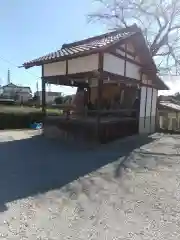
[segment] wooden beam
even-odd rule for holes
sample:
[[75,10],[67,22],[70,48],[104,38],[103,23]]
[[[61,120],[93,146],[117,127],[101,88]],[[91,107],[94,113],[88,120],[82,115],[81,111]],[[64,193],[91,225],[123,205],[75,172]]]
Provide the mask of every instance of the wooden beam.
[[150,110],[151,108],[150,113],[150,127],[151,129],[152,119],[152,111],[153,97],[153,91],[154,93],[153,88],[152,86],[151,99],[151,106]]
[[[94,77],[98,78],[97,74],[94,72],[85,72],[83,73],[71,74],[67,76],[65,75],[49,76],[44,77],[45,82],[47,83],[59,85],[71,86],[78,87],[82,87],[86,88],[90,85],[85,81],[85,79],[96,78]],[[150,85],[142,83],[142,78],[139,80],[132,78],[127,77],[116,74],[111,73],[106,71],[102,71],[101,73],[102,75],[102,79],[105,80],[109,78],[111,83],[111,80],[114,81],[120,82],[132,84],[138,84],[142,86],[152,87],[156,89],[158,89],[158,87],[154,84]],[[142,77],[142,74],[139,75]],[[70,82],[73,81],[73,84]]]
[[126,72],[127,62],[127,43],[125,43],[125,55],[124,68],[124,76],[126,76]]
[[133,59],[128,58],[127,56],[123,56],[113,50],[114,51],[110,51],[109,53],[121,59],[126,60],[126,61],[134,64],[143,68],[145,66],[143,65],[140,63],[139,63]]
[[147,99],[148,89],[146,86],[146,92],[145,103],[144,116],[144,128],[146,127],[146,123],[147,115],[146,117],[147,109]]
[[127,54],[128,54],[133,57],[137,56],[137,54],[128,50],[127,47],[127,43],[124,45],[126,45],[125,49],[120,46],[116,49],[118,49]]
[[42,83],[42,112],[45,117],[46,114],[46,82],[44,78],[44,65],[42,65],[42,75],[41,79]]
[[[87,87],[88,85],[89,84],[85,82],[84,79],[78,79],[72,78],[64,75],[62,76],[52,76],[44,77],[44,78],[46,82],[47,83],[59,85],[72,86],[76,87],[81,86]],[[73,85],[72,83],[73,80]]]
[[104,80],[109,77],[110,79],[109,83],[110,82],[112,81],[110,80],[115,81],[118,83],[130,84],[134,84],[137,85],[137,84],[141,85],[141,84],[140,80],[139,80],[132,78],[124,76],[123,76],[116,74],[111,73],[104,71],[103,74],[103,78]]

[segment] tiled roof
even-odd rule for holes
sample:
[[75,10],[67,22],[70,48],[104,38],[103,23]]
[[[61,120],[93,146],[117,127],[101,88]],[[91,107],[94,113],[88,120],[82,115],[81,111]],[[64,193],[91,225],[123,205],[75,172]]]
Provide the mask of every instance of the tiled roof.
[[167,108],[169,108],[176,111],[180,111],[180,105],[173,103],[169,101],[161,101],[160,104],[160,106]]
[[12,83],[10,83],[8,84],[3,86],[3,88],[6,87],[16,87],[18,86]]
[[108,47],[121,40],[128,38],[133,35],[139,30],[136,26],[132,25],[133,26],[126,29],[117,30],[112,32],[111,32],[98,36],[90,38],[80,41],[69,44],[64,44],[61,49],[31,61],[27,62],[26,62],[22,65],[26,68],[30,68],[29,67],[41,65],[42,63],[51,62],[63,59],[70,58],[76,56],[80,56],[85,54],[89,54],[94,52],[98,52],[100,49]]
[[12,83],[10,83],[1,87],[4,88],[10,87],[13,88],[11,87],[22,89],[30,89],[30,87],[28,86],[19,86]]

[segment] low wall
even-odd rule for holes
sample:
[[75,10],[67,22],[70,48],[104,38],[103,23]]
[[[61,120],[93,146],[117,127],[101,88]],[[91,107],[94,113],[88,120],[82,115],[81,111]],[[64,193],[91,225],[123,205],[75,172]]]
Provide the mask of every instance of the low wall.
[[104,122],[100,122],[99,129],[96,121],[92,122],[94,123],[89,123],[85,121],[83,122],[74,121],[68,120],[61,121],[60,119],[49,119],[47,118],[44,123],[44,135],[49,138],[54,138],[75,140],[91,142],[95,142],[106,143],[115,139],[136,134],[138,131],[138,123],[133,119],[127,119],[123,121],[122,119],[118,121]]

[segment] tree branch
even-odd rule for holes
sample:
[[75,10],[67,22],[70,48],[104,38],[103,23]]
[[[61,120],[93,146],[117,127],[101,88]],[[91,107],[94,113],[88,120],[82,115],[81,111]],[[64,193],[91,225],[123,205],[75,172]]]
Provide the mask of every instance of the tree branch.
[[[108,0],[93,0],[100,4],[103,8],[99,12],[89,15],[90,20],[104,21],[108,24],[113,24],[114,28],[115,29],[119,27],[127,27],[133,23],[133,20],[139,26],[141,26],[145,39],[150,48],[150,52],[153,57],[158,56],[158,61],[162,58],[161,64],[167,69],[173,68],[175,67],[174,63],[180,67],[180,26],[179,22],[180,18],[180,0],[116,0],[112,1]],[[168,49],[165,47],[168,46]]]

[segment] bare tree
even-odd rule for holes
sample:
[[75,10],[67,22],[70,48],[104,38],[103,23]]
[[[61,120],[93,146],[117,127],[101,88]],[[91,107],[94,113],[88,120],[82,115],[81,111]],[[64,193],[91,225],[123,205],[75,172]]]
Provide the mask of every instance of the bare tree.
[[97,10],[87,16],[90,22],[97,21],[107,25],[109,29],[114,29],[131,26],[134,22],[141,28],[145,38],[150,50],[151,55],[155,60],[158,66],[161,73],[174,72],[174,70],[176,74],[180,71],[180,0],[93,0],[97,5]]

